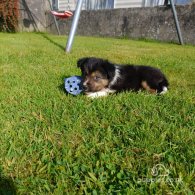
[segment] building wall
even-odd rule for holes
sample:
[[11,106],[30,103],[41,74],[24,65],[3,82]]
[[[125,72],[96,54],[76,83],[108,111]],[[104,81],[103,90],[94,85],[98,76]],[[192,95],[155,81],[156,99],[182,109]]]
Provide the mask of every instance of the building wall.
[[[161,6],[165,4],[165,0],[83,0],[83,10],[88,10],[107,9],[116,9],[121,8],[140,7],[148,7]],[[52,3],[55,10],[63,11],[66,10],[75,10],[76,6],[77,0],[51,0]],[[192,2],[194,0],[174,0],[172,1],[176,4],[188,4]]]
[[[85,10],[90,10],[105,9],[109,9],[114,8],[114,0],[83,0],[83,4],[82,9]],[[61,11],[70,10],[75,10],[77,2],[77,0],[52,0],[54,7],[54,9]]]
[[[178,42],[178,38],[177,35],[172,11],[170,7],[155,7],[151,8],[147,7],[148,8],[131,8],[125,9],[103,10],[90,11],[82,10],[77,31],[77,35],[90,36],[125,37],[136,39],[143,38],[172,42]],[[195,4],[187,6],[178,6],[176,7],[183,37],[185,43],[195,44]],[[60,29],[61,33],[68,35],[72,22],[72,18],[67,19],[59,19],[58,22]],[[57,32],[54,24],[51,15],[48,15],[47,26],[48,26],[47,31],[51,33],[55,33]]]
[[132,1],[126,0],[115,0],[114,7],[115,8],[122,8],[137,7],[144,7],[145,5],[145,0],[130,0]]
[[[83,10],[88,10],[107,9],[111,9],[115,8],[116,9],[121,8],[138,7],[153,6],[158,5],[162,5],[164,4],[164,0],[83,0]],[[61,11],[67,10],[67,9],[71,10],[75,10],[76,6],[77,0],[52,0],[53,5],[54,9]],[[161,4],[158,3],[160,2]]]
[[[92,36],[124,37],[139,39],[140,38],[145,38],[163,41],[169,41],[178,42],[178,39],[172,12],[170,7],[149,7],[145,8],[134,8],[122,9],[96,10],[90,11],[82,10],[77,31],[77,35]],[[57,32],[54,21],[53,17],[50,12],[50,8],[48,1],[42,0],[20,0],[20,22],[19,20],[20,31],[27,31],[48,32],[52,33],[57,34]],[[178,6],[176,7],[183,37],[185,43],[194,44],[195,46],[195,4],[191,5],[185,6]],[[73,17],[68,19],[57,19],[59,26],[61,34],[69,35],[69,33]]]
[[19,10],[20,14],[19,21],[19,27],[20,31],[25,31],[32,32],[30,31],[42,32],[46,31],[47,27],[47,20],[48,14],[45,13],[49,11],[47,10],[50,10],[50,6],[47,0],[19,0]]
[[76,0],[68,0],[70,1],[66,0],[52,0],[52,3],[54,10],[64,11],[65,10],[75,10],[76,4]]

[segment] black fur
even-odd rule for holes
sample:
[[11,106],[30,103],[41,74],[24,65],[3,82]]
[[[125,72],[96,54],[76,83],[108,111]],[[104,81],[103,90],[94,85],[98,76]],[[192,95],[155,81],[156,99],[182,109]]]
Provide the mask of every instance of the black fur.
[[[99,71],[106,76],[109,81],[109,85],[107,86],[109,89],[114,90],[118,92],[126,90],[130,90],[137,91],[144,88],[142,84],[142,82],[146,82],[149,87],[154,90],[158,93],[160,93],[163,91],[163,87],[167,88],[169,84],[164,74],[157,68],[152,67],[148,66],[138,65],[122,65],[114,64],[106,60],[98,58],[91,57],[87,57],[85,58],[79,59],[77,63],[78,67],[81,68],[82,73],[83,77],[90,73],[98,70]],[[116,76],[116,69],[118,69],[119,73],[120,73],[118,78],[117,79],[114,83],[112,83]]]

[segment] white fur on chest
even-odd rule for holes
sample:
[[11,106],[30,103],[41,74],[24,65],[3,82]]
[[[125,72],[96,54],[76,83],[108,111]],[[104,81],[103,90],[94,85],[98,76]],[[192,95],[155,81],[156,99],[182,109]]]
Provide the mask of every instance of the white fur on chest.
[[111,82],[110,81],[109,87],[113,86],[116,82],[117,84],[117,80],[120,78],[121,74],[120,75],[120,70],[119,66],[115,66],[115,74]]

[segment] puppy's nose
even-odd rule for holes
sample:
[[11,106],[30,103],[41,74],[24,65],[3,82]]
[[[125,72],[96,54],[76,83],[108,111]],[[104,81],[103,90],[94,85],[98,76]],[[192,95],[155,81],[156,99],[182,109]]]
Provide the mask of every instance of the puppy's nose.
[[83,90],[86,91],[87,90],[87,86],[85,85],[83,85]]
[[86,81],[85,83],[84,81],[83,85],[83,89],[84,91],[87,90],[88,87],[86,86],[88,86]]

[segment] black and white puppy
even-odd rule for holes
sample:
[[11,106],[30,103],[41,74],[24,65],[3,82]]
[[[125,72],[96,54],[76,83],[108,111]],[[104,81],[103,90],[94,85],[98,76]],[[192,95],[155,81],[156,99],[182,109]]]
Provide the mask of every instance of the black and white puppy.
[[129,90],[134,91],[138,91],[144,89],[152,93],[161,94],[167,92],[168,88],[168,82],[165,76],[159,69],[152,67],[148,66],[136,65],[122,65],[114,64],[106,60],[98,58],[91,57],[87,57],[78,60],[77,65],[81,69],[83,81],[83,85],[84,93],[89,97],[93,98],[97,97],[106,96],[111,93],[119,92]]

